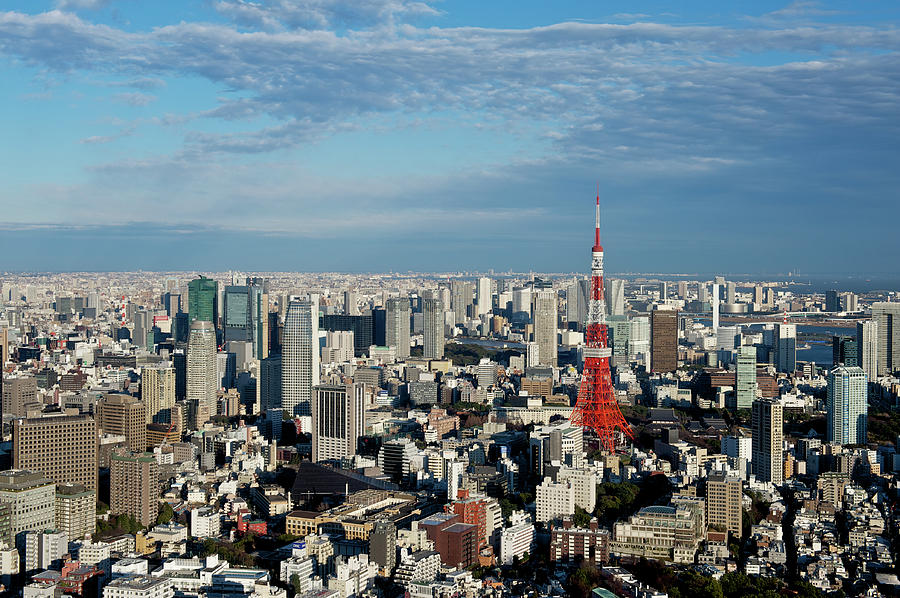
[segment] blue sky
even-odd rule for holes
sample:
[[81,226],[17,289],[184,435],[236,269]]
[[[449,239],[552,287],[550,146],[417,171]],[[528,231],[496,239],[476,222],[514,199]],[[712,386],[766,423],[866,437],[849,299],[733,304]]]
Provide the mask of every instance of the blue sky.
[[13,0],[0,10],[0,203],[0,270],[223,269],[266,270],[464,270],[569,271],[587,269],[596,183],[600,184],[608,268],[620,272],[779,272],[898,274],[900,200],[900,4],[893,2],[555,2],[388,0],[54,0]]

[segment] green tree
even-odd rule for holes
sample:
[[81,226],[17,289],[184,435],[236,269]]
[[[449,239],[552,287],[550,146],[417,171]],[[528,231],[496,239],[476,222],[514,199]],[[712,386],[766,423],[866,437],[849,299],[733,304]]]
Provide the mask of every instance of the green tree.
[[169,503],[165,502],[161,506],[156,522],[158,524],[167,524],[172,521],[175,515],[174,511],[172,507]]
[[573,518],[573,524],[577,527],[586,527],[589,525],[591,518],[591,514],[586,511],[580,506],[576,505],[575,508],[575,512]]

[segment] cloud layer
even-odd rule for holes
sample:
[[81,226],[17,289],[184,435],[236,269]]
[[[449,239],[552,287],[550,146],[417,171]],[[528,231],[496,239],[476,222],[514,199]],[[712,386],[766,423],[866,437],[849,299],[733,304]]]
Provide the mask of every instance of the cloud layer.
[[[526,29],[444,28],[422,24],[440,15],[439,4],[398,0],[365,1],[279,0],[265,3],[219,0],[213,8],[230,23],[184,22],[136,32],[93,22],[83,13],[63,9],[38,14],[0,13],[0,54],[58,77],[103,76],[106,85],[133,89],[111,93],[111,101],[152,111],[158,92],[181,80],[203,80],[220,89],[203,110],[156,114],[149,122],[179,139],[178,149],[166,155],[100,161],[89,169],[86,182],[32,187],[60,223],[86,204],[99,211],[126,197],[135,204],[176,213],[179,220],[248,230],[341,238],[363,230],[375,232],[426,227],[455,230],[467,240],[472,222],[487,218],[492,233],[512,238],[521,233],[565,235],[593,181],[600,179],[609,195],[609,214],[626,231],[642,228],[666,238],[669,223],[678,223],[685,249],[700,250],[709,235],[726,262],[754,252],[764,268],[779,269],[778,255],[792,247],[779,234],[799,234],[785,222],[827,225],[823,212],[851,205],[856,210],[900,215],[892,194],[897,185],[900,82],[900,32],[893,26],[806,22],[833,12],[800,2],[740,25],[599,24],[568,22]],[[354,171],[352,161],[338,178],[292,160],[291,153],[344,135],[431,127],[449,114],[461,131],[513,136],[527,151],[508,150],[504,157],[438,173],[392,172],[381,177]],[[134,121],[113,135],[99,133],[82,139],[86,145],[108,145],[135,133]],[[562,262],[576,245],[566,238],[538,258],[549,264]],[[804,252],[802,240],[793,250],[825,269],[821,251]],[[632,254],[643,255],[646,245],[621,237]],[[32,222],[36,215],[19,209],[11,219]],[[90,8],[81,0],[65,2],[65,8]],[[881,239],[881,251],[896,248],[896,241]]]

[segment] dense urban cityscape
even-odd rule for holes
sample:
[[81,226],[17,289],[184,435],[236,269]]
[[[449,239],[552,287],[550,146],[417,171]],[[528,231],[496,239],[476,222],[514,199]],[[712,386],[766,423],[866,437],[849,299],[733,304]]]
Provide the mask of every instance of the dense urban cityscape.
[[0,598],[900,598],[900,41],[900,2],[888,0],[637,1],[623,0],[3,0],[0,17]]
[[4,588],[28,598],[82,597],[131,598],[211,597],[304,598],[503,596],[582,596],[895,595],[900,587],[895,571],[900,420],[896,413],[900,364],[900,304],[894,291],[814,291],[792,282],[605,278],[598,198],[590,277],[459,273],[378,275],[259,273],[6,274],[3,278],[2,361],[3,470],[0,474],[0,567]]

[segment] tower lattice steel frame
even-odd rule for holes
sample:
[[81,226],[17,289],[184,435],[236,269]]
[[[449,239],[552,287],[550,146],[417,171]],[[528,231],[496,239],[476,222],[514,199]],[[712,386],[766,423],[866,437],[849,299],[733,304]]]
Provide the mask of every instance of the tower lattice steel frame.
[[577,402],[570,418],[571,423],[590,429],[597,435],[601,448],[611,453],[624,443],[625,437],[633,439],[634,434],[619,408],[612,385],[609,363],[611,351],[608,345],[608,330],[605,321],[605,309],[603,263],[603,248],[600,242],[600,213],[598,192],[596,203],[596,224],[594,245],[592,249],[591,290],[584,353],[584,367]]

